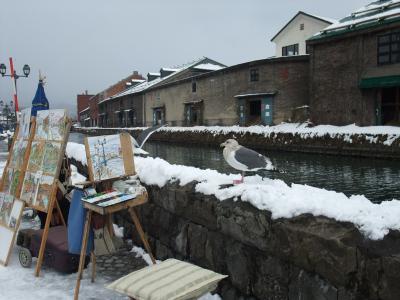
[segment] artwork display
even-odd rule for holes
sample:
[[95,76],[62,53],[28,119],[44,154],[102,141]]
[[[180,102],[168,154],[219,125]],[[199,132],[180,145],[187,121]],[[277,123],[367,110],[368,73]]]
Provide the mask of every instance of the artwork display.
[[[88,137],[86,145],[89,148],[90,158],[92,169],[93,180],[98,181],[110,179],[128,175],[133,175],[131,171],[133,168],[133,158],[128,155],[132,156],[132,146],[129,134],[128,135],[129,146],[123,146],[121,142],[123,134],[112,135],[92,137]],[[132,167],[127,168],[127,161],[128,165],[132,165]],[[127,147],[131,147],[130,149],[126,149]]]
[[28,204],[36,209],[46,212],[50,203],[52,191],[60,160],[62,159],[63,155],[62,151],[63,145],[66,141],[67,119],[66,110],[61,109],[49,110],[38,111],[36,121],[36,129],[31,146],[27,169],[22,187],[21,196],[20,198]]
[[29,136],[30,125],[31,113],[31,108],[27,108],[23,110],[22,109],[20,116],[19,122],[19,126],[18,139],[22,138],[23,139],[27,139]]
[[26,171],[25,176],[23,184],[20,198],[25,201],[28,205],[34,205],[37,192],[41,176],[40,172],[39,174]]
[[34,206],[39,208],[42,210],[47,210],[51,197],[52,188],[54,181],[54,177],[52,176],[43,175],[40,179],[38,186],[37,193],[35,199],[35,203],[33,204]]
[[55,110],[48,110],[38,111],[37,115],[36,126],[36,132],[35,139],[47,140],[52,141],[63,141],[66,131],[66,126],[67,120],[66,111],[63,109],[57,109]]
[[3,188],[3,192],[7,193],[11,195],[15,196],[19,183],[21,171],[17,169],[7,168],[4,171],[4,177]]
[[14,146],[11,152],[11,157],[9,167],[17,169],[21,169],[23,164],[27,147],[28,143],[27,141],[22,139],[18,139],[14,144]]
[[8,226],[10,216],[13,205],[14,197],[6,193],[1,192],[0,195],[0,223]]

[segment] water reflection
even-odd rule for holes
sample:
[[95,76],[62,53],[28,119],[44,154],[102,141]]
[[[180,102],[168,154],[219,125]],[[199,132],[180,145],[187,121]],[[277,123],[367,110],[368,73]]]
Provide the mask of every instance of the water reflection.
[[[377,202],[395,199],[400,199],[400,161],[363,158],[345,157],[325,155],[294,153],[278,151],[260,151],[270,158],[275,166],[285,173],[277,173],[261,172],[270,178],[282,179],[287,183],[305,184],[330,190],[338,191],[350,195],[363,194],[372,201]],[[222,149],[187,145],[187,146],[164,143],[147,142],[143,148],[152,155],[160,157],[173,164],[189,165],[205,169],[210,168],[226,173],[238,173],[225,162],[222,155]],[[70,141],[82,143],[84,138],[80,134],[72,133],[70,137]]]

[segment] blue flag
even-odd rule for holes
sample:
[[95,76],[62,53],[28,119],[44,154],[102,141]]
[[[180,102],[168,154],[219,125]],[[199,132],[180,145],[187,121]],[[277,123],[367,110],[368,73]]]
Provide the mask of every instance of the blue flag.
[[42,80],[39,80],[39,82],[37,90],[34,98],[32,102],[31,116],[32,116],[36,117],[37,113],[37,111],[44,110],[48,110],[49,108],[49,103],[46,97],[44,89]]

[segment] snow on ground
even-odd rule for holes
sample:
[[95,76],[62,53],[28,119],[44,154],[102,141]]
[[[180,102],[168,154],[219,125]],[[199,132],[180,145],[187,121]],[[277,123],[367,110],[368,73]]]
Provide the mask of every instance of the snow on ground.
[[72,142],[68,142],[66,148],[66,154],[69,158],[73,158],[74,159],[81,162],[83,165],[87,165],[86,154],[85,148],[84,145]]
[[263,178],[258,175],[245,177],[244,184],[221,188],[221,186],[232,183],[234,179],[240,179],[240,174],[222,174],[214,170],[204,170],[192,167],[179,165],[173,165],[160,158],[147,158],[135,157],[136,169],[141,181],[148,185],[156,185],[160,187],[171,181],[177,181],[181,186],[196,180],[196,191],[208,195],[214,195],[221,201],[231,198],[247,201],[259,209],[271,211],[273,219],[282,218],[290,218],[309,213],[315,216],[325,216],[339,221],[350,222],[354,223],[365,236],[371,239],[381,239],[392,229],[400,230],[400,201],[396,200],[375,204],[368,200],[365,196],[359,195],[348,197],[345,194],[309,186],[296,184],[288,185],[281,180],[275,180]]

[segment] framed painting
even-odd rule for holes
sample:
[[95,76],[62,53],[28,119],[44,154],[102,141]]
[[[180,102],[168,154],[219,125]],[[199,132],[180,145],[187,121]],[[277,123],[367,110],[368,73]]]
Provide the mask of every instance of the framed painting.
[[89,173],[91,181],[95,181],[95,182],[117,178],[124,176],[134,175],[133,148],[130,135],[127,133],[120,133],[122,134],[104,136],[88,137],[85,139],[85,143],[88,161]]
[[25,175],[24,182],[23,182],[21,194],[20,198],[26,202],[27,204],[32,206],[35,205],[36,200],[36,196],[41,176],[39,172],[39,174],[26,171]]
[[45,173],[49,175],[54,176],[56,175],[59,159],[61,152],[61,143],[59,142],[46,142],[44,146],[44,151],[45,163],[43,163],[41,170]]
[[54,110],[45,110],[37,112],[36,127],[36,132],[35,139],[43,140],[56,141],[63,141],[66,133],[67,119],[66,110],[62,109],[56,109]]
[[21,169],[23,165],[24,160],[26,151],[27,149],[28,141],[22,139],[18,139],[14,144],[13,149],[12,149],[10,154],[11,156],[10,160],[9,167],[16,169]]
[[54,177],[52,176],[43,175],[40,179],[38,186],[38,188],[34,205],[36,208],[42,211],[47,211],[50,201],[52,194],[52,189],[54,181]]
[[22,110],[20,114],[19,124],[18,139],[26,139],[29,137],[30,129],[31,109],[32,108],[27,108],[23,110]]

